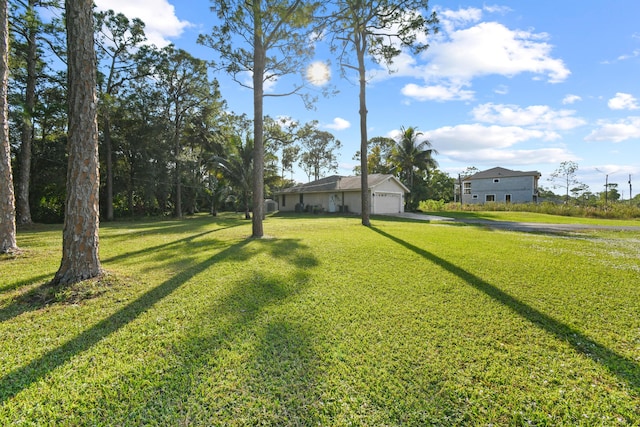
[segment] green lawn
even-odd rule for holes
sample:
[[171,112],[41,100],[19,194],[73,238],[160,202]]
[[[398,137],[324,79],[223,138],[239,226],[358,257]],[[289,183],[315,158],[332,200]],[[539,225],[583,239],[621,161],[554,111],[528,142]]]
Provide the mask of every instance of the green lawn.
[[359,217],[275,216],[265,219],[266,239],[250,240],[251,223],[231,214],[216,218],[201,216],[180,221],[119,222],[102,225],[100,254],[107,276],[102,280],[55,292],[42,286],[56,271],[61,255],[61,226],[38,226],[19,232],[18,241],[25,253],[0,259],[0,425],[226,425],[233,426],[280,425],[382,426],[387,425],[578,425],[640,425],[640,232],[585,232],[557,235],[534,234],[373,217],[371,228],[361,227]]

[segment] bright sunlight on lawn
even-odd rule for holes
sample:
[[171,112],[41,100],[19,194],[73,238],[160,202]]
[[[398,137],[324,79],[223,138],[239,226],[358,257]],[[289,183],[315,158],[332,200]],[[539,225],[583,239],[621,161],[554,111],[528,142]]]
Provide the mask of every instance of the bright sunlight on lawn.
[[319,216],[273,216],[265,220],[266,239],[250,240],[251,223],[233,215],[215,217],[199,216],[181,221],[116,222],[102,225],[100,252],[106,277],[56,292],[42,285],[55,274],[61,256],[61,229],[57,226],[35,226],[18,233],[22,255],[0,258],[0,425],[365,425],[639,425],[640,417],[640,232],[585,232],[558,235],[495,231],[472,225],[440,224],[374,217],[371,228],[361,227],[359,218]]

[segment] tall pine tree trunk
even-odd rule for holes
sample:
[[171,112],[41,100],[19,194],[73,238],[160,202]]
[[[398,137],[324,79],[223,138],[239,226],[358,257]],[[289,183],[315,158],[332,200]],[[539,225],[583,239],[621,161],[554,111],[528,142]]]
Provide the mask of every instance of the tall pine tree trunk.
[[0,0],[0,112],[1,116],[0,131],[0,247],[0,253],[8,253],[17,251],[15,212],[15,198],[13,190],[13,179],[11,165],[8,118],[8,107],[7,94],[9,67],[8,62],[9,41],[8,30],[7,0]]
[[63,253],[61,265],[52,282],[55,285],[66,285],[101,275],[101,267],[99,259],[99,174],[96,75],[96,61],[94,43],[93,0],[65,0],[66,13],[69,91],[68,98],[68,157],[67,190],[63,239]]
[[[33,116],[35,104],[36,74],[37,51],[35,22],[27,25],[27,78],[25,92],[25,101],[21,140],[20,161],[20,174],[17,192],[18,196],[17,201],[17,222],[20,224],[31,224],[32,220],[29,201],[31,173],[32,144],[33,140]],[[34,14],[35,0],[29,0],[28,9]]]
[[254,96],[254,154],[253,201],[252,237],[257,238],[262,238],[264,233],[263,226],[263,211],[264,175],[264,127],[263,102],[264,88],[263,83],[266,59],[266,54],[262,38],[262,23],[260,19],[262,12],[260,9],[260,2],[254,0],[254,67],[253,74]]
[[366,76],[364,59],[366,51],[366,36],[361,33],[359,42],[357,45],[357,54],[359,78],[359,107],[360,123],[361,145],[360,151],[361,155],[361,203],[362,207],[361,220],[362,225],[366,226],[370,226],[370,197],[368,187],[368,147],[367,124],[366,87]]
[[[103,133],[104,139],[106,167],[107,171],[106,188],[106,221],[113,221],[114,217],[113,196],[113,152],[111,135],[109,111],[105,111],[105,115]],[[107,105],[104,109],[108,109],[111,106]]]

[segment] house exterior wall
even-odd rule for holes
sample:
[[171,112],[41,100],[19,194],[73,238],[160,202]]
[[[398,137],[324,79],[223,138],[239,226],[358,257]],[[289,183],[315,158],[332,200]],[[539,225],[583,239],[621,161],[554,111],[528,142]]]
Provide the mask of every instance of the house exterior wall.
[[[524,176],[508,177],[502,176],[500,177],[477,179],[463,181],[463,187],[462,202],[470,204],[481,204],[493,201],[499,203],[511,202],[512,203],[527,203],[537,201],[535,193],[537,185],[535,176]],[[472,183],[469,190],[468,183]]]
[[[313,192],[305,193],[302,188],[302,200],[305,207],[310,206],[320,206],[326,212],[347,212],[357,214],[362,213],[362,203],[360,190],[349,189],[344,191],[339,189],[335,190],[319,192]],[[370,190],[369,203],[371,210],[371,214],[381,214],[398,213],[404,211],[404,194],[405,188],[395,180],[389,179],[378,184]],[[298,203],[300,203],[300,193],[286,193],[277,195],[277,201],[281,212],[294,212]]]
[[[309,205],[314,206],[321,206],[325,212],[341,212],[340,206],[346,205],[349,212],[355,212],[359,213],[361,205],[360,196],[360,192],[346,192],[336,191],[334,192],[310,193],[303,193],[303,203],[305,207]],[[287,193],[278,196],[279,210],[283,212],[294,212],[296,206],[300,201],[300,193]],[[333,202],[330,200],[333,196]],[[283,197],[285,203],[283,204]]]

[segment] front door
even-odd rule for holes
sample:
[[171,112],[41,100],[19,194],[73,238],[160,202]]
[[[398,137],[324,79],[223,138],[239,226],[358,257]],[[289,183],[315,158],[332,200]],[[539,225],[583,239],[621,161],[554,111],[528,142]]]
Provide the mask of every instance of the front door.
[[330,213],[334,213],[338,211],[337,207],[339,203],[339,195],[335,194],[331,194],[329,198],[329,204],[328,208]]

